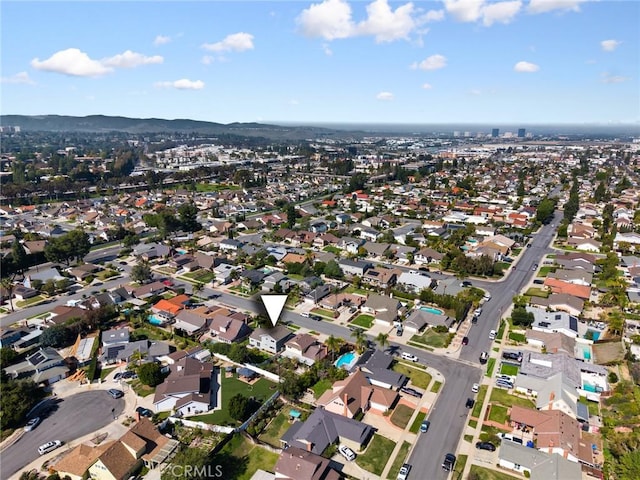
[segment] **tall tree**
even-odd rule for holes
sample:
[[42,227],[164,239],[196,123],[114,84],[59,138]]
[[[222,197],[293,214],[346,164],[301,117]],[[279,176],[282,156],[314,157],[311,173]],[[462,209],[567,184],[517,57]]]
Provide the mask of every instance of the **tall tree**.
[[28,265],[28,257],[23,245],[16,238],[12,245],[11,255],[16,271],[22,274],[26,269]]
[[380,332],[382,333],[377,334],[376,341],[382,350],[386,350],[385,349],[389,344],[389,334]]
[[326,345],[328,350],[332,353],[332,360],[335,360],[335,354],[339,351],[343,344],[343,340],[341,338],[330,335],[325,342]]
[[12,312],[14,312],[13,298],[13,294],[15,287],[13,277],[2,277],[0,280],[0,285],[4,291],[8,299],[10,307]]
[[147,261],[142,260],[135,265],[132,269],[130,274],[131,278],[134,282],[141,283],[145,283],[152,278],[152,273],[150,265]]

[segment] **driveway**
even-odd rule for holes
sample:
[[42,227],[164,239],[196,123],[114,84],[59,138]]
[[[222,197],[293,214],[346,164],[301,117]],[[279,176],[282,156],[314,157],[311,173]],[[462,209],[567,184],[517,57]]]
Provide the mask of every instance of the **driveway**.
[[[46,442],[57,439],[67,444],[75,439],[95,431],[107,425],[113,421],[114,417],[121,414],[125,405],[124,398],[114,399],[104,390],[77,393],[62,399],[58,399],[57,408],[46,417],[33,431],[24,433],[14,444],[3,450],[0,456],[0,461],[2,465],[2,478],[7,478],[38,458],[37,448]],[[62,449],[66,448],[63,444]]]

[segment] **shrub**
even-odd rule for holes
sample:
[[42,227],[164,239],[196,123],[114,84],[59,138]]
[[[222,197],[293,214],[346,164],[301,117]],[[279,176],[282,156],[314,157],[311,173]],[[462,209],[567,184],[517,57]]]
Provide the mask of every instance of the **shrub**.
[[608,379],[609,383],[614,384],[612,383],[617,383],[619,379],[616,373],[612,371],[608,373]]

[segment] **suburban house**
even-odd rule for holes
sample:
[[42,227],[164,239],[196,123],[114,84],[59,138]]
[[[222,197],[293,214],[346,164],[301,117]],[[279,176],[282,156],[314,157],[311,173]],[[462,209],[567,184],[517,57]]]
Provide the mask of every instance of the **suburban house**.
[[363,312],[374,315],[376,324],[377,323],[390,326],[397,320],[399,314],[403,312],[404,308],[400,302],[393,298],[376,294],[370,294],[362,307],[361,306]]
[[431,248],[426,247],[421,249],[415,253],[414,258],[414,263],[421,265],[428,264],[439,263],[445,255]]
[[382,351],[377,349],[372,352],[371,349],[364,353],[360,360],[358,368],[368,379],[371,385],[382,387],[388,389],[393,389],[397,390],[406,384],[407,380],[406,376],[391,369],[392,364],[394,360],[392,356],[386,354]]
[[410,292],[418,293],[425,289],[431,288],[433,280],[427,273],[418,271],[411,271],[409,272],[402,272],[397,279],[397,285]]
[[190,309],[183,309],[175,316],[173,325],[174,329],[178,329],[182,330],[189,335],[191,335],[203,332],[208,326],[209,320],[206,315],[201,315]]
[[417,308],[415,307],[403,322],[403,326],[408,332],[416,334],[426,327],[432,328],[441,325],[450,328],[456,319],[443,314],[439,314]]
[[94,447],[82,443],[70,451],[52,467],[61,478],[69,477],[73,480],[80,480],[84,478],[90,478],[98,480],[125,480],[130,478],[131,474],[143,465],[149,469],[153,469],[164,463],[179,445],[178,441],[164,436],[150,420],[143,417],[129,430],[117,440],[104,443]]
[[370,382],[365,373],[360,370],[357,370],[344,380],[336,381],[330,390],[328,390],[316,400],[316,405],[321,406],[327,411],[350,418],[354,418],[359,413],[374,409],[383,413],[389,411],[396,403],[399,398],[397,391],[374,385]]
[[541,307],[544,309],[548,309],[566,312],[574,316],[579,316],[582,312],[584,308],[584,300],[581,299],[572,295],[561,293],[555,294],[555,293],[548,296],[547,298],[532,296],[529,303],[533,306]]
[[160,320],[163,324],[173,322],[175,318],[178,314],[184,307],[183,305],[179,305],[166,299],[162,299],[152,306],[151,310],[154,314],[156,319]]
[[264,328],[259,328],[253,331],[249,338],[249,346],[263,350],[274,354],[280,352],[284,347],[286,342],[293,336],[293,332],[284,326],[277,326],[275,327],[266,329]]
[[552,479],[573,480],[582,480],[582,474],[581,467],[577,464],[566,459],[557,454],[549,454],[509,441],[503,441],[500,446],[498,452],[498,465],[502,468],[515,471],[523,475],[527,472],[530,479],[535,480],[548,480]]
[[309,451],[294,447],[289,447],[281,452],[280,456],[274,468],[275,474],[275,478],[279,480],[339,480],[342,476],[330,467],[330,460]]
[[578,285],[590,286],[593,278],[593,274],[589,272],[582,270],[570,270],[558,269],[554,272],[550,272],[547,274],[547,278],[553,278]]
[[587,301],[590,297],[591,291],[591,286],[579,285],[561,280],[547,277],[544,281],[544,286],[549,288],[554,293],[562,293],[572,295]]
[[531,326],[532,329],[549,333],[560,333],[574,338],[578,336],[578,318],[565,312],[547,311],[537,307],[527,306],[526,310],[534,315],[534,320]]
[[373,266],[370,262],[366,262],[361,260],[339,259],[338,264],[345,275],[356,276],[362,277],[368,269],[372,268]]
[[211,320],[209,328],[210,328],[210,333],[217,341],[225,343],[232,343],[241,341],[251,334],[252,330],[246,323],[244,320],[230,316],[221,314],[216,314]]
[[362,277],[362,281],[367,284],[371,285],[375,287],[384,289],[395,285],[398,277],[399,270],[390,268],[375,267],[367,270]]
[[175,410],[177,414],[185,415],[206,412],[211,408],[214,396],[212,391],[216,382],[212,380],[213,368],[212,363],[203,363],[191,357],[185,357],[170,366],[170,373],[165,379],[163,383],[157,386],[153,402],[156,411]]
[[281,438],[282,448],[295,447],[320,455],[330,445],[337,443],[343,444],[359,452],[374,433],[374,428],[366,424],[351,418],[328,411],[321,407],[317,407],[311,414],[305,422],[294,422]]
[[295,359],[307,365],[313,365],[316,361],[320,361],[327,357],[328,351],[326,346],[320,342],[314,337],[308,334],[297,334],[295,337],[286,342],[284,352],[281,354],[286,357]]
[[4,368],[7,375],[14,379],[23,378],[29,378],[37,384],[43,384],[48,385],[56,382],[67,376],[69,369],[65,366],[63,357],[52,347],[41,347],[39,350],[26,357],[24,361]]
[[120,328],[112,329],[103,331],[101,336],[103,348],[118,344],[125,344],[129,343],[129,339],[130,333],[128,327],[124,327]]

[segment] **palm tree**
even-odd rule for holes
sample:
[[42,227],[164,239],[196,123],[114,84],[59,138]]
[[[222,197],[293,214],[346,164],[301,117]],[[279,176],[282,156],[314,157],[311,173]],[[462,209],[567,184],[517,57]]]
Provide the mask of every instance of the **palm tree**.
[[204,288],[204,283],[200,282],[197,282],[192,285],[192,294],[196,295],[201,292]]
[[375,341],[379,344],[381,349],[385,351],[385,347],[389,345],[389,334],[387,333],[379,333],[376,338]]
[[0,285],[5,291],[8,298],[9,304],[12,312],[15,312],[12,298],[15,286],[13,281],[13,277],[9,278],[10,277],[5,277],[0,280]]
[[352,331],[351,336],[355,338],[355,345],[358,352],[361,353],[367,348],[368,344],[368,340],[365,335],[363,330],[358,328]]
[[335,337],[332,335],[330,335],[325,342],[326,345],[328,349],[332,354],[332,361],[336,360],[335,359],[335,353],[339,351],[343,343],[343,341],[341,338]]

